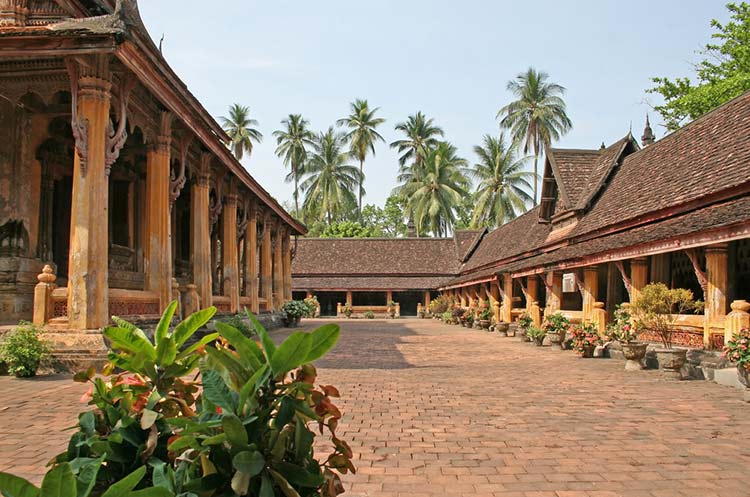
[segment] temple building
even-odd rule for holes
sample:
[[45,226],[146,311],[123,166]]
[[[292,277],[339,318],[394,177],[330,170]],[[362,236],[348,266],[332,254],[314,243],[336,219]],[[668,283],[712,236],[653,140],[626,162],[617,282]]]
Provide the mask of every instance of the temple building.
[[291,297],[291,261],[296,237],[306,232],[234,158],[226,146],[230,139],[169,66],[142,24],[135,0],[0,0],[0,251],[0,319],[4,325],[32,319],[51,330],[97,330],[109,324],[110,316],[157,317],[172,299],[179,299],[184,313],[214,305],[220,312],[233,313],[246,307],[255,312],[273,311]]
[[[704,314],[679,316],[675,343],[699,347],[720,348],[733,328],[750,325],[750,208],[750,93],[746,93],[656,142],[648,121],[640,143],[629,133],[611,145],[589,150],[548,149],[540,205],[509,223],[489,232],[457,233],[456,240],[477,238],[449,258],[446,240],[357,241],[319,240],[301,242],[293,267],[294,289],[342,300],[357,303],[358,292],[382,291],[392,285],[402,291],[418,290],[426,295],[439,291],[464,307],[484,303],[493,307],[496,321],[511,322],[527,311],[538,324],[546,313],[562,312],[574,321],[593,321],[603,327],[611,317],[616,305],[636,299],[641,289],[650,282],[662,282],[674,288],[687,288],[706,304]],[[313,274],[311,256],[333,274]]]

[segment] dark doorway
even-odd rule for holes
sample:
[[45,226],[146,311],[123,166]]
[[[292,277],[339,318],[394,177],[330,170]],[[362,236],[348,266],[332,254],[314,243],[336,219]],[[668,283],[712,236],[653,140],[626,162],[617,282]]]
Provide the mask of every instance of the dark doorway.
[[52,239],[53,261],[57,267],[57,274],[63,281],[67,281],[68,273],[70,237],[72,189],[72,177],[65,176],[56,181],[54,185],[53,212],[53,224]]
[[406,317],[417,316],[417,307],[419,303],[423,303],[424,296],[424,292],[418,291],[411,291],[407,292],[393,292],[393,298],[396,303],[400,304],[400,309],[401,315]]
[[304,300],[307,296],[307,292],[303,291],[293,291],[292,294],[292,299],[296,301],[299,301]]
[[321,292],[316,294],[320,307],[320,312],[322,317],[332,317],[336,316],[337,306],[338,303],[344,304],[346,301],[346,292]]
[[386,292],[382,291],[380,292],[353,292],[352,299],[352,306],[387,306],[387,296]]

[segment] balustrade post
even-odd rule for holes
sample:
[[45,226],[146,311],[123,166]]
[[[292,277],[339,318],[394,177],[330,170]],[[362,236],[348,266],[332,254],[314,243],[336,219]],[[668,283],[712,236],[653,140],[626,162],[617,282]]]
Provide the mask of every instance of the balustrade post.
[[607,324],[607,312],[605,308],[605,303],[601,302],[594,302],[591,314],[590,322],[596,325],[598,329],[600,335],[603,335],[605,333]]
[[734,335],[744,328],[750,328],[750,304],[745,300],[734,300],[731,305],[731,312],[725,317],[725,326],[724,343],[726,344]]
[[37,277],[39,283],[35,286],[34,296],[33,323],[38,326],[45,326],[53,316],[54,311],[51,296],[52,292],[56,287],[55,282],[57,277],[54,273],[51,265],[45,265],[41,273]]

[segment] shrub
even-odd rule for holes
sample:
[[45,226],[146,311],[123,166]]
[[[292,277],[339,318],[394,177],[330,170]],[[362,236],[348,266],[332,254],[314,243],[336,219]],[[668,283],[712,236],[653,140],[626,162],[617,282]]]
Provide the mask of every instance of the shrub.
[[375,318],[375,314],[371,311],[368,311],[364,313],[364,317],[367,319],[373,319]]
[[523,332],[527,334],[529,333],[527,333],[529,329],[532,325],[533,324],[533,320],[529,314],[525,312],[523,312],[520,317],[519,320],[519,325]]
[[489,321],[493,318],[493,314],[491,308],[486,305],[481,306],[478,311],[478,316],[479,320],[482,320]]
[[304,302],[307,308],[307,313],[302,317],[312,318],[316,317],[317,309],[318,311],[319,304],[318,300],[316,296],[305,298],[303,302]]
[[342,311],[344,315],[348,318],[350,318],[353,312],[353,308],[349,305],[347,304],[343,306]]
[[[136,326],[115,318],[117,326],[104,331],[112,346],[105,375],[117,368],[123,372],[107,377],[96,377],[94,369],[75,375],[75,381],[88,382],[91,409],[79,415],[78,431],[72,436],[66,452],[57,457],[44,480],[42,492],[22,479],[0,472],[0,494],[9,496],[110,497],[114,496],[165,497],[256,495],[265,497],[300,496],[331,497],[343,492],[337,472],[354,471],[349,446],[334,434],[341,414],[331,400],[339,395],[334,386],[315,387],[316,371],[311,362],[323,356],[338,340],[339,328],[330,324],[310,333],[296,332],[277,348],[255,317],[248,315],[260,339],[260,345],[226,322],[216,322],[217,332],[187,346],[192,335],[215,315],[215,307],[198,312],[169,331],[176,304],[172,302],[156,328],[153,342]],[[320,462],[313,457],[314,432],[309,428],[311,422],[331,433],[332,453]],[[196,369],[200,368],[201,383],[194,381]]]
[[583,354],[585,348],[586,348],[603,344],[599,334],[597,325],[592,323],[585,323],[572,327],[571,331],[572,335],[572,347],[579,355]]
[[459,306],[455,306],[451,312],[452,317],[454,322],[458,322],[463,320],[464,313],[464,309],[463,309]]
[[724,356],[739,368],[743,368],[748,371],[750,371],[750,330],[745,328],[734,334],[731,340],[729,340],[724,348]]
[[253,338],[258,338],[254,328],[249,326],[245,316],[241,314],[238,314],[222,320],[225,323],[237,329],[243,333],[246,337]]
[[642,289],[640,295],[631,306],[631,311],[635,320],[636,327],[641,331],[650,330],[657,333],[666,349],[672,349],[672,337],[674,330],[674,325],[679,315],[689,311],[701,312],[703,308],[703,302],[694,300],[692,291],[685,289],[671,289],[662,283],[651,283]]
[[544,323],[542,324],[542,328],[548,333],[553,333],[557,334],[564,333],[568,331],[570,327],[570,320],[561,313],[555,313],[545,317]]
[[618,341],[622,343],[630,343],[636,341],[638,337],[635,327],[631,324],[631,315],[628,309],[618,304],[614,313],[613,322],[608,325],[606,334],[608,339],[614,341]]
[[297,320],[309,314],[309,307],[304,301],[292,300],[284,303],[281,310],[284,314],[286,318],[289,322]]
[[469,308],[464,311],[463,316],[463,321],[470,324],[474,322],[475,318],[474,314],[474,310]]
[[532,324],[527,330],[526,335],[533,340],[537,340],[545,337],[547,333],[546,331]]
[[0,360],[6,363],[8,372],[17,377],[22,378],[35,376],[38,369],[42,362],[50,353],[49,343],[40,338],[41,330],[31,323],[22,321],[15,329],[5,335],[4,339],[0,346]]
[[449,311],[446,311],[442,313],[441,318],[445,323],[452,323],[454,318],[453,317],[453,313]]
[[444,313],[449,310],[451,302],[449,298],[445,296],[439,296],[431,301],[429,307],[430,312],[434,315],[440,315]]

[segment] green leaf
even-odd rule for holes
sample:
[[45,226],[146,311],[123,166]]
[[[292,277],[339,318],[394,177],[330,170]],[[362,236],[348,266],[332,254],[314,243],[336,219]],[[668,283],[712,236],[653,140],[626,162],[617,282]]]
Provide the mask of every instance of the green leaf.
[[202,338],[197,342],[185,349],[177,355],[176,360],[181,360],[189,356],[195,352],[199,348],[207,345],[218,339],[220,335],[217,333],[212,333],[207,335]]
[[311,341],[310,340],[310,335],[302,332],[296,332],[289,336],[277,349],[270,361],[272,370],[276,378],[305,363],[310,352]]
[[273,470],[269,470],[276,483],[286,497],[301,497],[297,492],[282,475],[277,472]]
[[144,331],[133,324],[127,321],[116,316],[112,316],[112,320],[118,327],[133,331],[143,336],[147,336]]
[[104,335],[110,340],[112,349],[121,350],[128,352],[137,356],[141,355],[152,361],[156,359],[156,350],[145,335],[142,335],[134,330],[116,327],[109,327],[104,330]]
[[304,423],[298,420],[295,426],[295,436],[294,440],[295,450],[295,455],[297,460],[302,460],[307,457],[311,450],[314,441],[315,435],[308,429]]
[[273,481],[266,474],[262,474],[261,485],[259,493],[259,497],[275,497],[273,486]]
[[246,446],[248,442],[248,435],[244,425],[238,417],[232,414],[225,414],[222,419],[222,427],[224,432],[231,443],[236,446]]
[[323,484],[325,480],[322,474],[314,474],[309,472],[303,467],[284,462],[279,462],[275,467],[279,473],[283,475],[288,482],[299,487],[313,488],[317,488]]
[[310,350],[304,362],[307,363],[315,361],[324,356],[330,349],[334,347],[338,340],[340,335],[340,326],[333,324],[328,324],[320,327],[310,333],[310,339],[311,341]]
[[86,434],[86,436],[91,437],[95,434],[95,417],[93,411],[87,411],[81,414],[79,418],[79,425],[82,432]]
[[229,440],[226,433],[220,433],[222,434],[215,435],[207,438],[202,441],[201,444],[202,446],[219,445]]
[[89,497],[97,482],[97,477],[102,464],[105,459],[106,455],[103,455],[102,457],[87,464],[80,469],[77,476],[77,497]]
[[147,470],[146,466],[142,466],[121,480],[111,485],[103,495],[102,493],[102,497],[124,497],[128,494],[138,485],[145,475]]
[[238,471],[253,477],[259,474],[265,466],[265,460],[260,452],[256,451],[244,451],[237,454],[233,459],[233,466]]
[[151,428],[156,421],[158,417],[158,413],[149,409],[144,409],[141,416],[140,425],[143,430],[147,430]]
[[163,487],[150,487],[128,493],[125,497],[174,497],[173,493],[167,489]]
[[178,348],[179,349],[197,330],[201,328],[213,318],[217,310],[214,306],[209,308],[199,311],[191,315],[175,327],[172,335]]
[[69,463],[63,463],[52,468],[44,477],[41,488],[41,497],[73,497],[77,496],[77,483]]
[[250,397],[254,396],[266,375],[268,371],[268,365],[264,364],[261,368],[257,370],[249,380],[243,386],[240,392],[238,405],[238,409],[241,413],[247,402]]
[[174,491],[174,471],[166,462],[155,458],[149,459],[149,465],[153,466],[152,479],[153,485],[157,487],[162,487],[173,493]]
[[157,345],[168,336],[169,328],[170,325],[179,303],[174,299],[165,310],[161,317],[161,318],[155,329],[154,336],[154,340]]
[[245,308],[245,312],[247,316],[253,324],[263,346],[264,351],[266,356],[269,361],[275,352],[276,348],[275,344],[270,337],[267,331],[256,317]]
[[156,347],[156,362],[162,369],[174,363],[177,356],[177,348],[173,337],[166,337],[158,341]]
[[[233,378],[238,384],[243,386],[249,379],[253,373],[246,368],[236,355],[225,349],[220,349],[211,347],[206,349],[208,356],[220,366],[224,368]],[[236,388],[241,388],[240,386]]]
[[227,340],[238,353],[243,361],[245,361],[247,366],[254,372],[261,366],[261,361],[258,359],[264,356],[254,341],[246,337],[238,330],[227,323],[217,322],[215,327],[221,336]]
[[0,495],[7,497],[39,497],[40,490],[25,479],[6,473],[0,473]]
[[276,420],[276,425],[280,430],[291,421],[295,413],[295,408],[293,399],[286,397],[282,398],[280,406],[277,413]]
[[230,413],[236,412],[237,406],[237,394],[231,391],[220,374],[216,371],[212,370],[201,371],[203,390],[203,394],[206,399],[216,406],[221,407],[225,412]]
[[187,448],[199,448],[199,445],[195,437],[191,436],[182,436],[168,445],[168,450],[177,453]]

